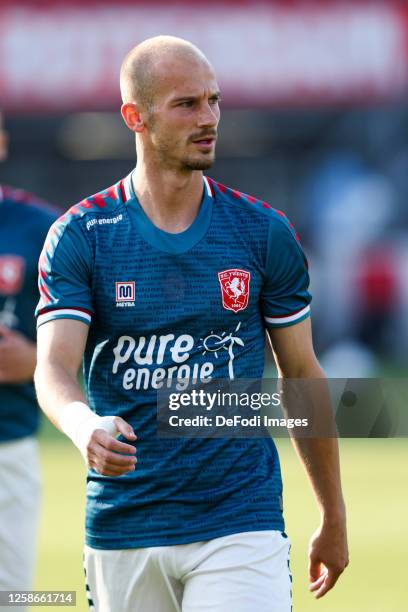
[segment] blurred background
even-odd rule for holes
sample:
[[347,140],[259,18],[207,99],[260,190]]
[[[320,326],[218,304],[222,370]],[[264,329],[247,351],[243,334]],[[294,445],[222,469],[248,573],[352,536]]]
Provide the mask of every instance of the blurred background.
[[[120,179],[134,167],[134,143],[119,114],[118,70],[125,53],[140,41],[157,34],[174,34],[196,43],[211,60],[217,72],[222,94],[222,115],[217,161],[209,175],[221,182],[262,198],[287,214],[296,227],[310,263],[314,334],[317,353],[329,377],[405,376],[408,359],[408,123],[408,4],[401,1],[255,1],[157,2],[84,0],[19,2],[0,1],[0,107],[4,110],[10,141],[10,159],[0,166],[0,182],[28,189],[63,209]],[[403,611],[407,600],[400,568],[407,567],[406,528],[402,518],[407,498],[408,477],[405,441],[391,440],[342,441],[353,550],[357,561],[334,593],[316,604],[306,592],[306,541],[317,521],[317,514],[300,514],[299,507],[313,507],[304,479],[284,440],[280,442],[287,485],[288,529],[294,543],[295,585],[295,610],[375,612]],[[42,435],[45,481],[45,515],[41,536],[38,588],[82,588],[79,577],[83,503],[77,499],[83,476],[74,450],[47,426]]]

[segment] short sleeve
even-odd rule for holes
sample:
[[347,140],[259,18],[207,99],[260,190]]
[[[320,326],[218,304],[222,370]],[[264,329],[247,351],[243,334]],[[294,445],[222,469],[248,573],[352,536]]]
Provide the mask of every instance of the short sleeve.
[[62,318],[75,319],[90,325],[93,312],[90,281],[92,266],[92,256],[90,247],[78,224],[73,222],[63,225],[58,220],[49,231],[39,261],[39,284],[40,300],[36,309],[37,327],[49,321]]
[[280,218],[271,220],[268,237],[268,250],[266,264],[265,282],[261,293],[261,306],[266,326],[274,328],[293,325],[310,316],[310,308],[311,296],[308,290],[309,284],[308,263],[292,226],[286,218]]

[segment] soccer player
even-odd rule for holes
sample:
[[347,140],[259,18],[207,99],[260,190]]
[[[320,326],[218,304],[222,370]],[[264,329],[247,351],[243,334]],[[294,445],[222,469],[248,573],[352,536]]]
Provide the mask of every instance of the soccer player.
[[[15,590],[27,590],[32,589],[37,521],[40,495],[40,479],[36,440],[34,435],[37,428],[39,414],[32,381],[36,362],[35,325],[33,309],[38,301],[37,272],[38,260],[47,231],[58,216],[56,211],[34,196],[23,191],[0,185],[0,432],[0,591]],[[0,162],[7,157],[7,138],[0,111]]]
[[[288,219],[264,202],[223,186],[202,175],[214,162],[220,95],[214,71],[204,55],[188,41],[162,35],[141,43],[127,54],[121,69],[122,117],[136,137],[137,166],[125,179],[72,207],[51,229],[40,260],[40,302],[38,306],[38,363],[35,378],[39,402],[50,419],[78,445],[90,469],[88,478],[85,561],[89,601],[96,611],[215,612],[288,612],[291,607],[291,580],[288,563],[289,544],[282,516],[282,485],[277,451],[272,439],[160,439],[156,437],[156,391],[172,381],[248,378],[261,379],[264,365],[265,328],[269,332],[281,377],[320,378],[324,376],[313,352],[310,327],[308,281],[305,258]],[[310,587],[318,598],[331,589],[348,562],[344,511],[336,439],[298,440],[296,446],[310,478],[323,519],[310,544]],[[83,356],[87,401],[76,380]],[[219,352],[210,342],[221,338]]]

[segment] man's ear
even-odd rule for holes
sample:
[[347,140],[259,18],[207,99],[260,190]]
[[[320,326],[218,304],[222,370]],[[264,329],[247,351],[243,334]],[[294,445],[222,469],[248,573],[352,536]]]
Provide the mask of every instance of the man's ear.
[[136,103],[124,103],[121,107],[121,114],[125,123],[130,130],[134,132],[138,133],[142,132],[145,126],[141,113],[138,108]]

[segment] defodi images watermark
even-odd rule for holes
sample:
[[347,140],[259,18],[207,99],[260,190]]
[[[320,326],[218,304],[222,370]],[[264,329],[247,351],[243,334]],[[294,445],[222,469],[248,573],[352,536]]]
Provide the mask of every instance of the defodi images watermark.
[[307,379],[221,380],[186,385],[176,381],[171,386],[158,390],[157,436],[167,438],[190,437],[357,437],[400,437],[408,435],[408,381],[404,379]]

